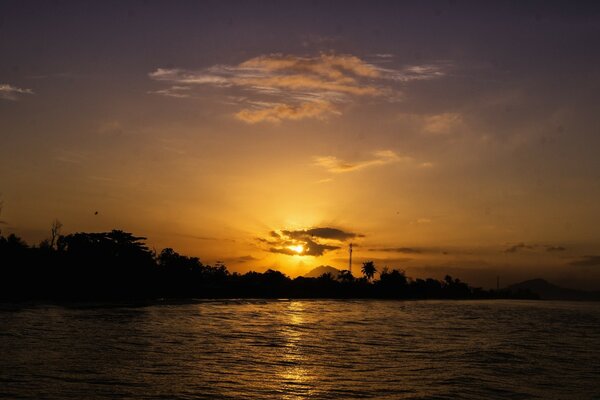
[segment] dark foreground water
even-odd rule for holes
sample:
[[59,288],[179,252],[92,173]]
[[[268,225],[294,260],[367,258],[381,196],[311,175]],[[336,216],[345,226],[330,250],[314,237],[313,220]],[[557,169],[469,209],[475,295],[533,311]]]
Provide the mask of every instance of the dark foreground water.
[[501,301],[307,301],[224,301],[177,305],[156,305],[144,307],[76,307],[37,306],[20,308],[0,305],[0,398],[58,399],[142,398],[153,399],[246,398],[269,399],[314,398],[452,399],[527,398],[554,399],[600,399],[600,303]]

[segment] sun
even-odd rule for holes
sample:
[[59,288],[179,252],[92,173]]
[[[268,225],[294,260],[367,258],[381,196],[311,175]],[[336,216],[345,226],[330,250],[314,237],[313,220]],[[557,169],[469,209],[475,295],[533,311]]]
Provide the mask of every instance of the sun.
[[287,247],[298,254],[299,254],[303,253],[304,249],[304,246],[299,244],[300,245],[293,245]]

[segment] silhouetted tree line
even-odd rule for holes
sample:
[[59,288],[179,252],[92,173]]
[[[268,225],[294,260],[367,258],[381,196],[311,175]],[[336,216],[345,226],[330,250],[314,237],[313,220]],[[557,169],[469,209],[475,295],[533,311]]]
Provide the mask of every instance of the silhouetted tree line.
[[317,278],[298,277],[293,280],[279,271],[269,270],[263,273],[249,272],[244,274],[230,273],[223,264],[205,265],[198,258],[181,255],[169,247],[157,253],[149,249],[144,242],[146,238],[118,230],[100,233],[75,233],[64,236],[58,234],[60,225],[55,221],[52,228],[52,237],[36,246],[30,246],[14,234],[0,237],[0,300],[137,300],[167,298],[374,298],[397,299],[460,299],[483,298],[535,298],[530,292],[513,293],[475,288],[447,275],[444,280],[408,278],[403,271],[383,269],[375,281],[377,269],[372,261],[364,262],[362,270],[364,277],[356,278],[347,269],[337,276],[327,273]]

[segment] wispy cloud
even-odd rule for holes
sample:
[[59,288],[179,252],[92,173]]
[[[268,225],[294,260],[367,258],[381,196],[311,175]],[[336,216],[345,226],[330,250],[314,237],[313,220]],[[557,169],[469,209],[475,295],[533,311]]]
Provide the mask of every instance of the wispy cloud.
[[369,249],[369,251],[378,252],[388,252],[395,253],[414,254],[419,254],[423,252],[423,250],[418,248],[406,247],[395,247],[393,248],[373,248]]
[[398,119],[406,126],[411,127],[408,129],[417,130],[426,135],[438,137],[456,135],[465,132],[468,125],[464,115],[458,112],[442,112],[433,114],[429,113],[425,114],[415,113],[402,113],[398,114]]
[[[216,65],[200,70],[188,70],[177,68],[159,68],[149,74],[151,79],[172,84],[169,88],[156,90],[151,93],[172,97],[188,97],[190,88],[194,85],[209,85],[214,87],[227,88],[235,87],[244,90],[252,97],[246,102],[239,103],[243,108],[235,114],[236,118],[248,123],[267,122],[279,122],[283,120],[298,120],[308,118],[323,119],[333,115],[341,115],[340,105],[364,97],[372,97],[395,98],[399,89],[396,83],[404,83],[415,80],[432,79],[444,75],[442,67],[434,65],[408,66],[398,69],[384,68],[376,63],[381,63],[381,57],[375,57],[373,63],[352,55],[342,55],[326,53],[311,57],[277,54],[264,55],[249,59],[237,65]],[[261,103],[252,102],[267,97],[277,100]]]
[[236,118],[251,124],[264,121],[277,123],[283,120],[298,120],[308,118],[323,119],[332,114],[339,115],[340,111],[336,110],[332,103],[325,101],[314,101],[302,103],[298,105],[291,105],[279,103],[264,107],[258,107],[254,109],[244,109],[235,114]]
[[365,160],[352,162],[343,160],[333,156],[325,156],[315,157],[313,164],[324,168],[329,172],[334,173],[343,173],[355,171],[370,167],[379,166],[403,161],[407,162],[413,159],[411,157],[401,156],[390,150],[381,150],[373,153],[373,158]]
[[449,134],[454,132],[464,127],[463,118],[461,114],[457,113],[452,113],[448,112],[439,114],[428,116],[424,118],[424,128],[425,132],[433,134]]
[[246,255],[244,256],[236,257],[227,259],[227,261],[231,261],[235,263],[245,263],[249,262],[258,261],[259,259],[250,255]]
[[554,252],[552,253],[559,252],[563,252],[567,250],[566,247],[558,245],[548,245],[530,244],[526,244],[522,242],[510,246],[503,251],[506,253],[516,253],[526,251],[539,251]]
[[82,164],[89,159],[88,155],[84,153],[75,151],[71,151],[63,149],[57,149],[54,158],[54,160],[64,163],[73,164]]
[[282,230],[281,232],[286,235],[293,238],[301,238],[307,235],[313,237],[324,239],[330,239],[342,241],[359,237],[363,237],[364,235],[346,231],[337,228],[325,227],[317,227],[304,230]]
[[33,90],[16,87],[9,84],[0,84],[0,99],[15,101],[18,100],[21,95],[34,94]]
[[535,250],[537,247],[537,245],[528,245],[524,243],[520,243],[512,245],[504,250],[505,253],[515,253],[520,252],[524,250]]
[[189,92],[192,87],[186,86],[179,86],[175,85],[168,88],[147,92],[150,94],[157,94],[169,97],[180,98],[186,98],[191,97]]
[[583,267],[600,267],[600,256],[594,255],[589,255],[587,256],[581,257],[579,260],[573,261],[568,264],[572,266]]
[[125,131],[123,124],[117,120],[112,120],[110,121],[105,121],[100,123],[96,131],[98,134],[108,136],[118,136],[122,135]]
[[520,243],[516,243],[504,249],[504,253],[523,253],[527,252],[532,253],[539,253],[545,251],[549,253],[559,253],[567,251],[567,248],[563,246],[544,244],[527,244],[522,242]]

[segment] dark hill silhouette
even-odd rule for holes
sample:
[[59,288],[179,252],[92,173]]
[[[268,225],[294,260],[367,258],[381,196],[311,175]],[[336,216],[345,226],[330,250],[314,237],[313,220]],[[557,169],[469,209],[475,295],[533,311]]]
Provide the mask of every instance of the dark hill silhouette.
[[600,300],[600,292],[596,291],[595,292],[579,290],[561,287],[553,284],[541,278],[537,278],[514,284],[509,286],[507,289],[513,292],[517,292],[520,290],[527,290],[538,295],[541,299],[550,300]]
[[322,276],[324,274],[329,273],[333,276],[331,277],[336,277],[340,274],[340,270],[331,266],[327,265],[323,265],[315,268],[303,275],[306,278],[318,278]]

